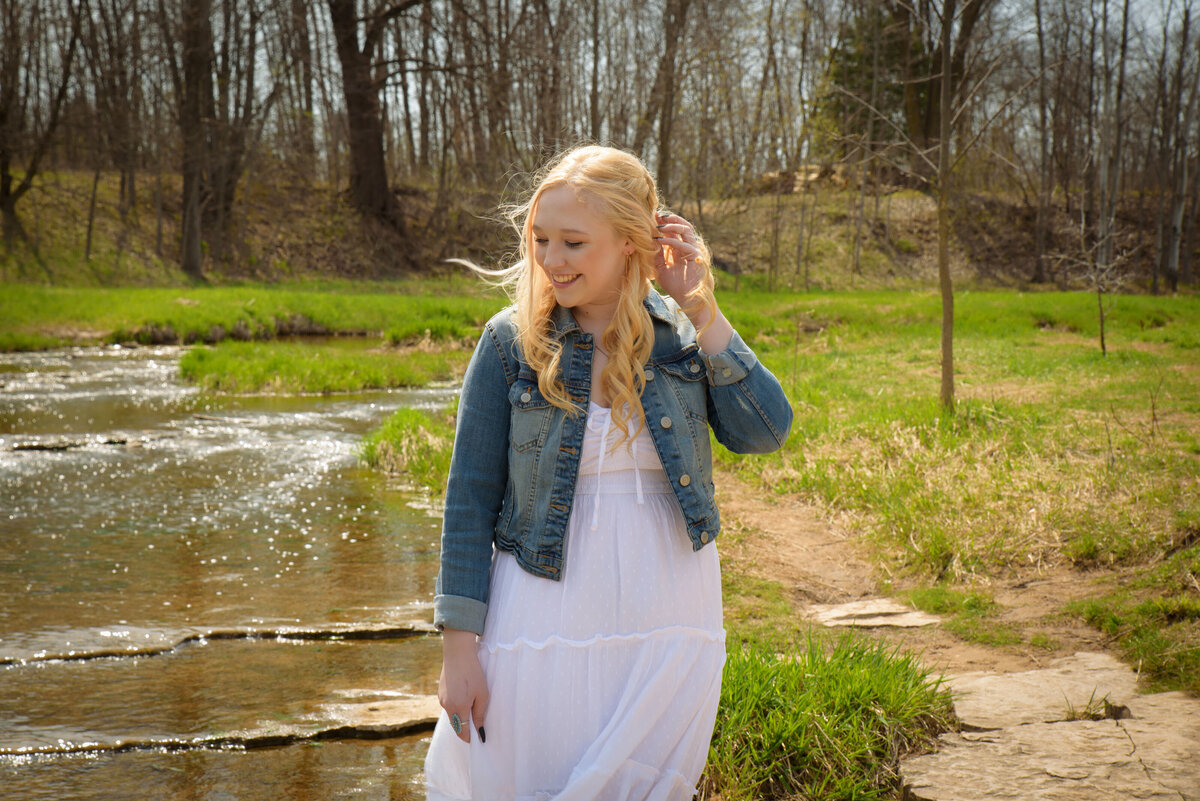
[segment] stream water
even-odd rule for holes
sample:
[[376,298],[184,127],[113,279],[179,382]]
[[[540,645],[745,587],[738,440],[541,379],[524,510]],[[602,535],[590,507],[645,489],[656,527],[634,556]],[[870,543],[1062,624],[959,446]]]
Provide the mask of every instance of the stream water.
[[[178,348],[111,348],[0,355],[0,769],[0,799],[264,799],[420,798],[419,770],[426,744],[422,735],[375,740],[337,739],[251,749],[236,747],[240,733],[318,729],[332,706],[435,693],[440,645],[427,635],[406,636],[410,622],[428,620],[437,563],[438,520],[421,494],[360,466],[355,452],[362,435],[398,406],[435,406],[448,402],[452,390],[443,389],[319,397],[203,397],[177,380]],[[196,738],[223,738],[224,747],[196,747]]]

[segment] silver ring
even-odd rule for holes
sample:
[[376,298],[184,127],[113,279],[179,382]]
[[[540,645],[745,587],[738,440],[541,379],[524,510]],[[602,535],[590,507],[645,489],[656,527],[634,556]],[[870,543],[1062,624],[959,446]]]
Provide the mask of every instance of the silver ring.
[[461,719],[457,713],[455,713],[450,716],[451,725],[456,734],[456,735],[461,733],[462,725]]

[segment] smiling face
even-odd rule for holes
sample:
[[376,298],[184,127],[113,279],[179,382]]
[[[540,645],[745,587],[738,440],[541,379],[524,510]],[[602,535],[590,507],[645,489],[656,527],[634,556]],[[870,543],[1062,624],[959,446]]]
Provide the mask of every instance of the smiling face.
[[630,243],[621,237],[613,226],[578,196],[571,186],[561,185],[543,191],[537,201],[532,225],[533,237],[533,254],[537,265],[548,278],[559,304],[573,310],[577,321],[584,330],[594,334],[602,332],[613,315],[622,288],[627,256],[633,251]]

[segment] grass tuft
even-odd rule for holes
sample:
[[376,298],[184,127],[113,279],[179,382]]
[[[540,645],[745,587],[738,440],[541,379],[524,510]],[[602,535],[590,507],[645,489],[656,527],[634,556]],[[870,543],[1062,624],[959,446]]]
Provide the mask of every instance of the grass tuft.
[[408,475],[414,484],[428,489],[440,500],[446,484],[451,458],[458,402],[457,398],[447,409],[431,411],[409,408],[399,409],[365,439],[359,455],[365,464],[393,473]]
[[725,666],[720,706],[704,779],[701,784],[701,798],[721,797],[727,801],[767,801],[796,798],[833,799],[895,799],[900,789],[899,762],[903,756],[928,750],[937,735],[953,726],[953,714],[949,694],[915,658],[851,632],[834,639],[810,631],[803,639],[789,642],[760,641],[743,647],[731,647]]

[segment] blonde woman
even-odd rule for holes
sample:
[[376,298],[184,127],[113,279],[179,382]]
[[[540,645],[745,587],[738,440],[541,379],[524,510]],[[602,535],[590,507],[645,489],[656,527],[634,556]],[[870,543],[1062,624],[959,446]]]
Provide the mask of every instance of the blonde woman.
[[434,621],[443,631],[443,667],[438,694],[444,709],[426,759],[427,798],[482,801],[691,799],[704,765],[718,704],[724,655],[719,562],[713,542],[720,528],[713,487],[709,427],[724,446],[738,453],[763,453],[782,446],[793,414],[778,382],[731,327],[714,300],[708,250],[686,219],[661,210],[653,178],[637,158],[617,149],[587,145],[562,154],[543,170],[531,198],[512,215],[520,236],[519,259],[500,275],[514,303],[487,323],[464,379],[446,501]]

